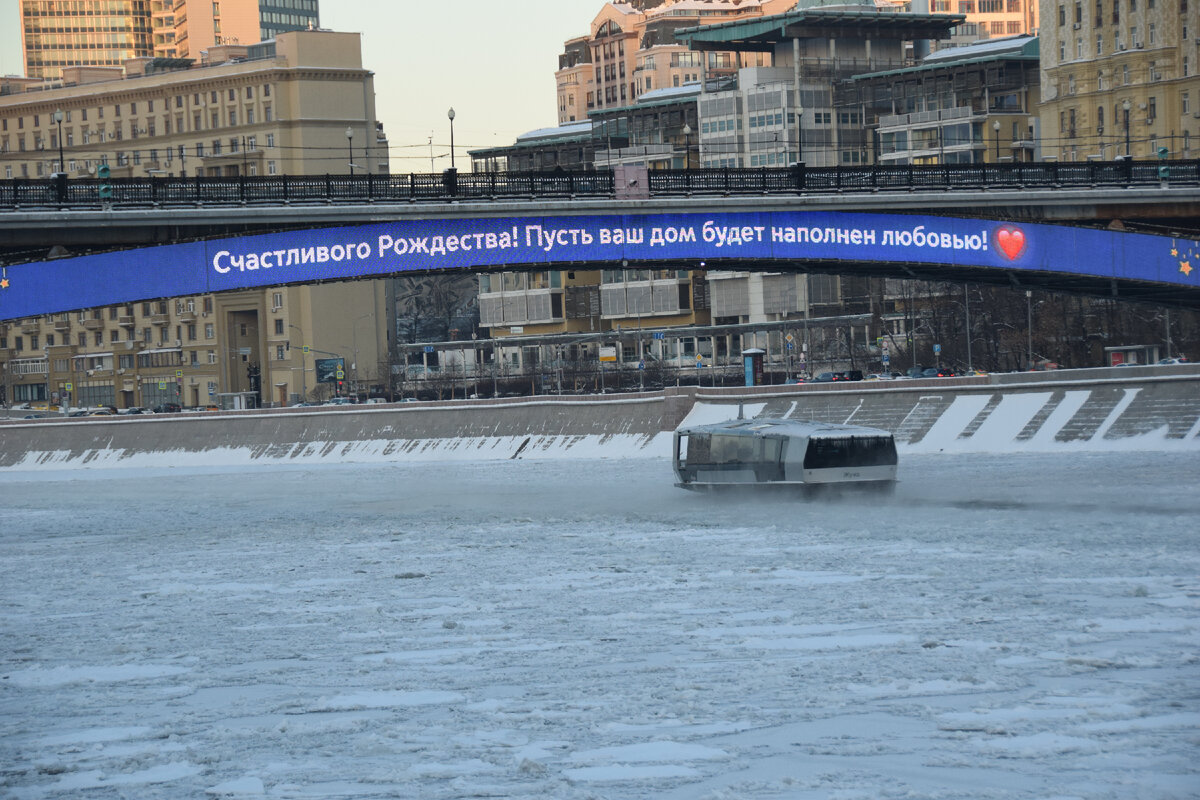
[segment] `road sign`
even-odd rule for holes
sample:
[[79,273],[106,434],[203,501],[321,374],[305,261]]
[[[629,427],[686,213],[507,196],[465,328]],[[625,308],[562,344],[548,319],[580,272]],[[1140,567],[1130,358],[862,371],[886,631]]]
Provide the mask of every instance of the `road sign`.
[[311,350],[310,346],[306,345],[304,345],[301,349],[303,354],[309,354]]
[[788,343],[792,343],[794,340],[794,336],[790,333],[788,333],[785,337],[785,338]]
[[643,360],[639,360],[638,369],[640,370],[644,370],[645,368],[645,363],[644,358]]
[[159,381],[158,384],[158,389],[161,390],[165,390],[167,385],[165,381]]
[[74,391],[73,390],[73,383],[69,382],[68,381],[65,385],[65,391],[69,393]]
[[426,353],[431,353],[435,352],[435,348],[431,345],[425,345],[422,350]]
[[789,352],[790,351],[794,350],[794,346],[792,342],[790,341],[786,344],[786,348]]
[[665,332],[654,332],[651,338],[661,340],[665,339]]
[[882,362],[886,367],[890,362],[890,355],[885,352],[882,356]]
[[182,378],[183,376],[183,371],[181,370],[176,370],[175,375],[176,378]]
[[336,378],[340,380],[345,378],[345,374],[344,371],[339,369],[336,373]]
[[934,354],[940,354],[941,352],[941,345],[939,344],[934,344],[933,346],[933,350]]

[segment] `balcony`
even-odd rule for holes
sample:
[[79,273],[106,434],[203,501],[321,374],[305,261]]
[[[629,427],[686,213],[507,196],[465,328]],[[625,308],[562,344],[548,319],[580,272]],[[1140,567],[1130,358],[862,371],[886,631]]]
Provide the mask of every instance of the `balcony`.
[[40,330],[40,324],[35,320],[31,321],[25,321],[21,323],[20,331],[24,334],[37,334]]
[[83,327],[89,331],[101,330],[104,326],[104,321],[101,319],[90,318],[83,321]]
[[56,319],[53,325],[55,332],[69,332],[71,328],[71,324],[69,319]]
[[150,324],[156,326],[168,325],[170,322],[169,315],[164,313],[154,314],[150,319]]
[[135,326],[135,318],[131,315],[125,315],[118,318],[118,324],[120,327],[131,328]]
[[197,313],[193,310],[183,312],[178,315],[180,323],[188,323],[195,322],[197,318]]

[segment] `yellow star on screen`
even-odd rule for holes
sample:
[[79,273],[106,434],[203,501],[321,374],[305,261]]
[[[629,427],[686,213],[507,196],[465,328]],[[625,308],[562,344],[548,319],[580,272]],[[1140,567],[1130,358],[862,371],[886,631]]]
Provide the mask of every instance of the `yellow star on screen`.
[[9,288],[9,280],[6,278],[0,280],[0,289],[5,289]]
[[1189,276],[1193,270],[1193,268],[1188,261],[1181,261],[1180,264],[1180,270],[1185,276]]
[[1178,249],[1176,248],[1172,248],[1169,254],[1173,257],[1177,257],[1178,255]]

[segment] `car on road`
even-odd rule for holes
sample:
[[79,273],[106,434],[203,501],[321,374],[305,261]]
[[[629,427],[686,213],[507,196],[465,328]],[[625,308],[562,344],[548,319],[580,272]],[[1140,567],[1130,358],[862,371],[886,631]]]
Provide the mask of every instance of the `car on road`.
[[157,406],[153,409],[153,413],[157,414],[168,413],[178,413],[182,411],[182,406],[177,403],[164,403]]
[[813,382],[817,382],[821,383],[826,382],[833,382],[837,380],[833,371],[828,371],[817,374],[813,379]]
[[951,369],[946,367],[932,367],[924,370],[921,377],[928,378],[932,378],[951,377],[955,376],[955,372]]
[[353,400],[348,397],[334,397],[324,403],[324,405],[351,405],[355,404]]
[[1165,358],[1161,359],[1156,363],[1159,365],[1173,365],[1192,364],[1186,357],[1175,357],[1171,358]]

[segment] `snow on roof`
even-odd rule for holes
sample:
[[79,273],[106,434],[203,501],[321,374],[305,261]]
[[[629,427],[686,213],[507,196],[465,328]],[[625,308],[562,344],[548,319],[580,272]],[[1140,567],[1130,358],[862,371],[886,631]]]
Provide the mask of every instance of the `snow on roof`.
[[1005,52],[1010,50],[1019,51],[1036,37],[1027,35],[1021,35],[988,40],[963,46],[942,48],[923,59],[923,63],[968,59],[986,55],[993,55]]
[[555,127],[538,129],[519,135],[515,141],[524,142],[537,139],[550,138],[564,138],[584,135],[590,132],[592,127],[592,121],[583,121]]
[[649,102],[674,97],[687,96],[698,94],[701,90],[701,84],[698,82],[687,82],[680,86],[676,87],[667,87],[653,90],[642,93],[638,98],[638,102]]

